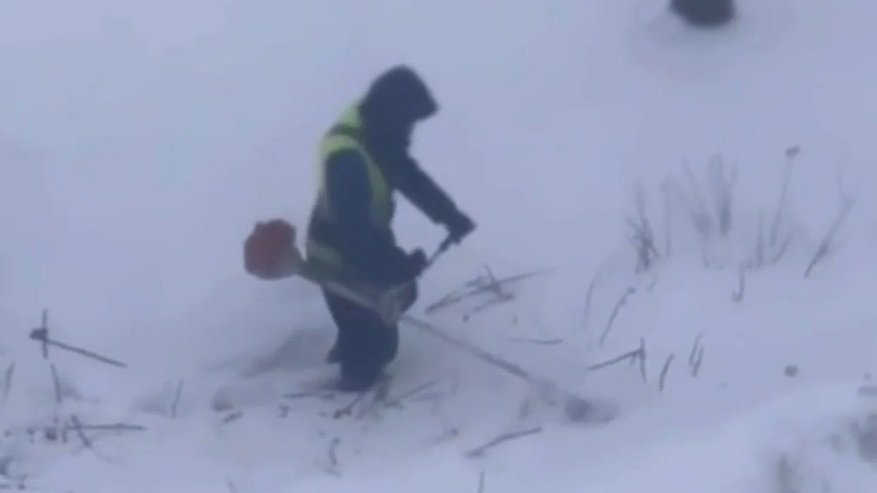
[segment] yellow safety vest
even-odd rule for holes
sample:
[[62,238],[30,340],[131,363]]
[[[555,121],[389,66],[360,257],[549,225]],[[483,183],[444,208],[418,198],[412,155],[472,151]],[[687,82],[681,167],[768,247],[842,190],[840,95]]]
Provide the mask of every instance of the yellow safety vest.
[[[318,178],[317,213],[319,220],[332,223],[334,215],[329,198],[330,193],[343,193],[343,191],[331,191],[327,189],[325,181],[326,169],[331,158],[338,152],[354,151],[358,153],[365,164],[369,183],[371,200],[370,207],[370,216],[373,227],[390,229],[394,208],[392,189],[380,168],[375,162],[362,141],[364,129],[358,103],[349,108],[323,138],[320,144],[317,174]],[[343,259],[336,249],[317,238],[308,238],[307,251],[308,258],[338,269],[343,268]]]

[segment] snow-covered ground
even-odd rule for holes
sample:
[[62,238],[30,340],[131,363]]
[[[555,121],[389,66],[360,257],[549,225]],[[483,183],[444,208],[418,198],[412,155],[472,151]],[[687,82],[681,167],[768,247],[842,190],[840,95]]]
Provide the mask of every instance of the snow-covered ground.
[[[0,294],[0,484],[50,492],[504,491],[840,493],[877,491],[877,214],[874,130],[877,106],[876,4],[870,0],[739,0],[740,21],[716,33],[688,29],[666,12],[663,1],[447,2],[223,0],[129,2],[0,2]],[[284,396],[336,370],[321,363],[335,330],[314,288],[296,279],[266,284],[242,273],[241,242],[256,220],[279,216],[303,225],[312,197],[315,143],[337,114],[381,70],[400,62],[413,64],[431,82],[442,113],[416,131],[413,153],[479,223],[476,233],[426,274],[414,315],[583,395],[615,401],[621,413],[611,423],[570,423],[520,381],[408,326],[384,396],[370,394],[343,413],[355,396]],[[514,297],[475,312],[493,293],[433,311],[429,304],[488,269],[499,278],[543,269],[547,272],[503,288]],[[118,368],[50,347],[48,361],[28,336],[46,307],[51,337],[124,361],[128,368]],[[443,234],[405,203],[396,224],[406,247],[431,247]],[[659,255],[640,273],[627,218],[638,221],[637,186]],[[831,253],[804,274],[848,196],[856,200],[830,242]],[[714,205],[731,189],[730,228],[721,236]],[[143,428],[76,432],[73,419],[85,426],[123,423]],[[638,357],[589,372],[588,368],[639,348]],[[525,435],[471,455],[498,436]],[[693,226],[707,217],[713,228],[709,238]],[[231,406],[221,398],[231,388],[242,399]],[[51,366],[60,383],[58,406]]]

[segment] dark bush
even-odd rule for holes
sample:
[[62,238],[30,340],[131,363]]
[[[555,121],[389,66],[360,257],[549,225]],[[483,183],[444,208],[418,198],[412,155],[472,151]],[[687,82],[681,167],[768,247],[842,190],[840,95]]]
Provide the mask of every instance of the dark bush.
[[710,27],[719,26],[728,23],[734,18],[735,10],[733,0],[671,0],[671,6],[672,10],[689,23],[698,26]]

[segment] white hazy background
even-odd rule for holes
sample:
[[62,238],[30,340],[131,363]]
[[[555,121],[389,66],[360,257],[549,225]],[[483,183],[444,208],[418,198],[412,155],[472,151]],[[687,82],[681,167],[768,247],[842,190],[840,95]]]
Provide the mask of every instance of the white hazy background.
[[[426,78],[441,106],[439,115],[417,128],[412,153],[478,223],[478,231],[426,275],[422,290],[425,303],[479,271],[484,262],[505,273],[546,267],[558,269],[550,282],[529,294],[516,306],[557,334],[577,333],[589,280],[613,258],[623,280],[633,265],[625,217],[634,213],[634,190],[639,182],[649,191],[649,211],[660,216],[659,181],[687,160],[698,170],[717,152],[740,167],[735,206],[742,229],[755,227],[758,210],[773,211],[782,181],[785,149],[800,144],[789,202],[802,233],[798,251],[752,291],[751,311],[735,316],[723,302],[695,301],[718,282],[731,292],[737,279],[733,268],[720,281],[699,272],[697,253],[662,280],[663,297],[634,310],[626,337],[635,344],[638,329],[668,346],[687,344],[698,330],[745,322],[753,334],[743,349],[720,344],[714,365],[726,364],[714,384],[736,380],[745,390],[730,399],[746,414],[779,389],[759,386],[764,374],[747,372],[741,354],[773,364],[777,356],[811,355],[830,378],[861,378],[877,347],[873,298],[877,268],[877,154],[873,144],[877,111],[877,35],[872,28],[877,6],[872,0],[738,2],[742,22],[720,33],[686,30],[658,0],[470,2],[215,0],[166,1],[28,1],[0,0],[0,356],[16,360],[42,386],[44,364],[27,334],[47,307],[55,337],[126,360],[132,368],[121,373],[67,359],[65,374],[106,399],[126,403],[161,382],[220,361],[272,349],[297,329],[319,329],[330,340],[333,327],[313,289],[295,280],[263,284],[242,272],[241,245],[256,220],[280,216],[304,227],[313,194],[316,145],[323,132],[384,68],[409,63]],[[837,175],[857,202],[841,232],[840,249],[805,282],[802,270],[838,210]],[[396,223],[404,246],[432,249],[443,233],[405,204]],[[532,364],[579,382],[574,366],[553,366],[556,354],[521,355]],[[566,364],[589,362],[582,339],[564,353]],[[687,409],[700,387],[668,409]],[[422,338],[415,352],[445,351]],[[608,312],[618,296],[606,293],[599,308]],[[461,331],[491,345],[490,335]],[[605,491],[639,491],[625,487],[607,485]],[[190,486],[202,484],[194,471]]]

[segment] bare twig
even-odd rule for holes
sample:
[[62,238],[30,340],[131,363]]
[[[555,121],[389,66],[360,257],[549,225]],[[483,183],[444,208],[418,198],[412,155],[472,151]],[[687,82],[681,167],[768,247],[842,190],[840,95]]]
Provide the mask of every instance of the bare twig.
[[663,392],[665,385],[665,380],[671,365],[676,355],[672,354],[666,360],[661,372],[659,379],[659,390]]
[[[649,270],[651,266],[653,253],[656,257],[657,251],[653,244],[653,239],[640,230],[637,230],[629,236],[628,239],[637,255],[637,264],[635,270],[636,274]],[[633,227],[637,227],[634,223],[629,223]]]
[[171,408],[171,415],[172,419],[176,419],[178,411],[179,404],[181,399],[183,387],[184,385],[184,380],[180,380],[176,389],[174,397]]
[[485,451],[502,443],[508,441],[513,440],[530,435],[540,433],[544,430],[540,427],[517,432],[506,433],[467,453],[467,457],[479,457],[483,456]]
[[742,301],[745,289],[745,268],[741,265],[738,270],[738,287],[737,291],[732,294],[733,301],[738,302]]
[[514,293],[510,292],[500,292],[493,298],[487,301],[482,304],[475,307],[467,313],[467,317],[475,314],[480,313],[493,306],[515,300],[516,298]]
[[440,380],[433,380],[422,384],[408,391],[407,391],[392,399],[386,399],[384,404],[388,407],[395,406],[399,406],[403,400],[407,399],[428,389],[438,384]]
[[587,291],[586,295],[584,312],[583,317],[583,323],[585,331],[587,332],[589,327],[589,321],[592,303],[593,293],[596,285],[600,278],[602,274],[602,270],[597,272],[590,282]]
[[640,365],[641,376],[644,382],[648,382],[646,367],[646,360],[647,356],[646,349],[646,343],[645,338],[641,338],[641,342],[640,347],[639,354],[638,358]]
[[640,349],[633,350],[611,359],[597,364],[591,365],[588,368],[589,371],[595,371],[606,367],[611,366],[624,361],[629,360],[633,361],[639,358],[643,349],[639,348]]
[[41,316],[41,327],[37,329],[33,332],[39,333],[44,335],[41,346],[42,354],[44,359],[48,359],[48,330],[49,332],[48,323],[48,309],[43,309]]
[[806,270],[804,276],[806,279],[810,276],[812,269],[830,253],[833,240],[842,225],[855,202],[851,197],[842,197],[842,201],[840,210],[827,233],[824,237]]
[[778,205],[775,213],[770,232],[769,245],[774,248],[778,239],[781,219],[783,213],[785,209],[786,199],[794,160],[800,152],[800,147],[794,146],[788,148],[785,153],[786,157],[782,186]]
[[695,339],[691,350],[689,354],[688,361],[689,366],[694,366],[696,359],[698,350],[700,347],[701,341],[704,334],[703,332],[699,332]]
[[690,213],[696,229],[700,234],[703,240],[710,240],[712,236],[713,223],[707,208],[705,199],[698,181],[689,163],[685,160],[684,169],[688,179],[692,197],[695,203],[694,204],[688,203]]
[[484,266],[488,281],[487,288],[495,293],[495,294],[500,295],[503,293],[503,286],[499,282],[497,278],[494,274],[491,268],[485,263]]
[[110,365],[123,368],[127,368],[127,364],[98,354],[91,351],[87,350],[48,338],[48,330],[42,328],[33,330],[30,335],[31,339],[41,342],[44,349],[44,354],[47,354],[47,346],[54,346]]
[[[139,425],[134,425],[122,423],[94,425],[84,425],[80,423],[76,426],[81,430],[90,431],[147,431],[146,427]],[[74,429],[73,427],[67,427],[66,430]]]
[[488,283],[488,281],[483,274],[480,274],[472,279],[467,281],[461,286],[450,291],[440,298],[427,308],[427,310],[434,310],[454,303],[461,300],[467,289],[476,289],[485,287]]
[[296,392],[284,394],[284,398],[291,400],[301,399],[306,398],[319,398],[325,400],[332,400],[337,396],[334,392],[330,390],[315,390],[311,391],[306,391]]
[[8,367],[4,375],[3,400],[5,402],[7,401],[10,394],[13,383],[13,380],[16,364],[14,360]]
[[469,289],[463,289],[445,296],[438,301],[426,307],[425,312],[427,313],[459,303],[469,298],[485,293],[496,292],[497,286],[504,288],[511,284],[540,275],[549,274],[552,270],[548,270],[532,271],[504,278],[494,279],[492,282],[489,278],[482,277],[474,281],[470,281],[471,286],[465,286]]
[[428,443],[429,446],[435,446],[451,440],[457,437],[461,434],[458,428],[450,427],[452,428],[446,428],[438,437],[431,439]]
[[697,377],[703,362],[704,352],[704,347],[701,346],[698,350],[697,355],[692,366],[692,376]]
[[514,342],[526,344],[540,345],[544,345],[549,346],[561,344],[563,341],[563,339],[540,339],[528,338],[517,337],[509,339]]
[[621,309],[626,303],[631,295],[632,295],[636,292],[636,288],[630,286],[616,304],[611,314],[604,331],[599,340],[601,346],[603,345],[607,337],[613,326],[615,320]]
[[662,190],[664,209],[664,215],[665,219],[664,223],[665,229],[665,256],[670,257],[672,253],[672,228],[673,224],[672,219],[672,213],[670,193],[671,187],[669,180],[666,179],[662,184]]
[[292,400],[306,398],[311,398],[311,397],[324,399],[327,400],[335,398],[335,394],[331,391],[325,390],[327,391],[305,391],[285,394],[284,398]]
[[52,378],[56,404],[61,405],[63,398],[62,388],[59,376],[56,367],[53,362],[50,366],[50,369]]
[[[385,402],[390,388],[391,380],[388,378],[381,381],[371,388],[360,392],[357,395],[350,403],[336,410],[333,414],[333,419],[339,419],[346,416],[351,416],[359,404],[360,409],[357,413],[356,419],[361,419],[369,409],[373,408],[378,402]],[[369,394],[375,395],[368,404],[362,403]]]
[[481,470],[479,477],[478,493],[485,493],[485,472]]
[[243,411],[236,411],[229,414],[222,420],[222,424],[228,424],[239,419],[244,415]]
[[629,239],[633,247],[637,254],[637,261],[636,272],[639,273],[649,270],[654,259],[659,257],[659,253],[654,244],[654,234],[649,220],[646,214],[645,195],[641,185],[638,185],[635,193],[637,212],[637,219],[629,218],[627,220],[629,227],[633,230]]
[[83,430],[80,422],[77,415],[73,414],[70,418],[73,424],[74,430],[77,434],[77,435],[83,443],[85,447],[90,449],[94,447],[91,441],[85,434]]

